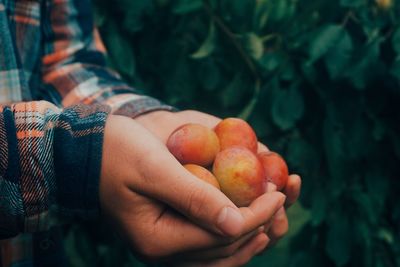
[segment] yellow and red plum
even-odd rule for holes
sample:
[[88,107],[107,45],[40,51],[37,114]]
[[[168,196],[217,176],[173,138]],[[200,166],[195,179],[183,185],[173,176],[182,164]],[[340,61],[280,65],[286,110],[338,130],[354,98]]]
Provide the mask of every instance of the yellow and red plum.
[[189,163],[207,167],[213,163],[216,155],[220,149],[219,141],[217,135],[211,129],[199,124],[185,124],[174,131],[169,137],[167,141],[167,146],[169,150],[177,159],[182,164],[187,164]]
[[264,168],[265,175],[268,181],[273,183],[277,186],[277,190],[281,191],[286,185],[289,176],[288,167],[285,161],[278,153],[272,152],[263,152],[258,154],[259,159]]
[[227,118],[218,123],[214,130],[218,137],[219,138],[221,150],[231,147],[235,146],[239,146],[247,148],[256,154],[258,145],[257,137],[254,131],[249,124],[245,121],[241,119],[237,118]]
[[219,183],[222,191],[227,197],[231,199],[234,204],[240,207],[247,206],[256,198],[266,192],[267,181],[262,164],[254,153],[248,149],[243,147],[230,147],[218,153],[214,162],[213,168],[213,172]]
[[191,173],[202,180],[210,184],[219,189],[220,189],[220,186],[217,180],[213,174],[210,171],[203,167],[198,165],[192,164],[187,164],[183,166]]

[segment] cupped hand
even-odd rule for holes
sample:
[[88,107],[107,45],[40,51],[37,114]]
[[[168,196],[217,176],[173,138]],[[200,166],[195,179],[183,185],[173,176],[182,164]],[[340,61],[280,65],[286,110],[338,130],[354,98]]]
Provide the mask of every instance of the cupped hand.
[[211,264],[226,264],[223,266],[232,266],[232,257],[239,262],[245,262],[267,246],[268,240],[263,227],[285,203],[285,196],[278,192],[269,192],[256,199],[249,207],[238,208],[222,193],[212,186],[198,179],[187,171],[169,152],[162,141],[132,119],[118,116],[110,116],[106,124],[104,137],[100,187],[100,204],[102,213],[112,224],[135,252],[147,258],[167,260],[179,258],[189,262],[199,262],[206,261]]
[[[196,123],[201,124],[210,128],[214,128],[221,120],[221,119],[212,115],[194,110],[187,110],[183,111],[173,113],[166,111],[157,111],[140,116],[134,120],[141,124],[159,138],[165,144],[169,136],[175,129],[184,124],[189,123]],[[301,178],[297,175],[290,175],[287,182],[286,186],[283,191],[287,198],[286,199],[285,207],[280,209],[271,221],[266,225],[265,229],[270,239],[269,246],[274,244],[287,233],[289,225],[285,209],[288,208],[296,202],[300,194],[301,186]],[[258,152],[270,151],[265,144],[259,143]],[[271,183],[268,188],[270,192],[276,191]]]

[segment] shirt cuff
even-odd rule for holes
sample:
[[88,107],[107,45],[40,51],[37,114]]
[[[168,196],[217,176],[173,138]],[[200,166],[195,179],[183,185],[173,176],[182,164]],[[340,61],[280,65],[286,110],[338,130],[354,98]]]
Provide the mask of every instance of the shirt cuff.
[[133,118],[137,117],[140,115],[154,111],[160,110],[173,111],[171,112],[178,111],[177,109],[169,105],[165,104],[158,100],[154,98],[146,96],[141,96],[141,97],[130,101],[122,105],[113,112],[114,115],[121,115]]
[[54,156],[55,178],[56,189],[55,193],[57,208],[61,215],[68,217],[72,216],[77,218],[90,219],[99,215],[99,182],[101,173],[102,149],[103,145],[104,129],[107,117],[110,110],[109,107],[101,105],[93,105],[89,106],[79,105],[67,108],[60,114],[59,123],[70,126],[66,127],[57,127],[54,131]]

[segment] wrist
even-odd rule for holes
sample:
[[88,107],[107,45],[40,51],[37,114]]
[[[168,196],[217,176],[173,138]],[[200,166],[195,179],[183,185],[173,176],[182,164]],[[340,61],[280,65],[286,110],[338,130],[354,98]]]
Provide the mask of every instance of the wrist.
[[148,130],[158,138],[165,144],[170,133],[180,125],[180,123],[176,112],[167,111],[163,110],[158,110],[160,111],[155,111],[138,116],[134,120]]

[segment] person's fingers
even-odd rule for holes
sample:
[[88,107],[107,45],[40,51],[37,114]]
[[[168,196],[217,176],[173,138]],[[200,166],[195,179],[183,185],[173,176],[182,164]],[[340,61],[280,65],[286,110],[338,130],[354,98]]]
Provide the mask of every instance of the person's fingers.
[[270,151],[267,146],[260,142],[258,142],[258,153],[267,152],[269,152]]
[[206,249],[202,250],[198,250],[192,251],[177,255],[174,258],[185,261],[205,261],[212,260],[229,257],[234,254],[237,250],[254,237],[259,234],[265,232],[263,225],[257,229],[251,232],[244,235],[240,238],[232,243],[227,245],[222,245],[215,247],[210,247]]
[[284,193],[287,197],[285,205],[287,207],[289,207],[294,204],[297,200],[300,194],[301,188],[301,179],[299,175],[296,175],[294,174],[289,176],[287,183],[284,189]]
[[[267,192],[269,193],[278,191],[277,190],[277,186],[274,184],[270,182],[268,182],[267,185]],[[265,232],[268,232],[270,227],[271,226],[273,221],[274,215],[269,219],[271,220],[269,220],[264,224]]]
[[264,224],[271,219],[271,218],[283,205],[286,199],[285,195],[279,192],[274,192],[270,193],[266,193],[262,195],[252,202],[249,207],[245,207],[239,208],[247,223],[244,226],[244,232],[247,232],[259,226]]
[[242,266],[246,264],[255,256],[264,250],[268,244],[270,239],[267,235],[263,234],[259,234],[251,242],[245,245],[237,251],[234,255],[229,258],[225,260],[220,260],[220,261],[217,266],[225,267],[228,266]]
[[193,110],[187,110],[176,113],[181,121],[200,124],[209,128],[212,129],[221,121],[221,119],[215,116],[197,111]]
[[272,240],[269,244],[269,247],[273,245],[288,232],[289,227],[288,220],[284,207],[281,207],[275,215],[271,225],[267,233],[268,237]]
[[268,182],[267,185],[267,192],[276,192],[277,190],[277,186],[274,184],[270,182]]
[[254,237],[247,243],[241,247],[232,255],[228,257],[222,259],[207,261],[200,261],[182,262],[168,265],[168,266],[181,267],[237,267],[242,266],[249,262],[253,257],[264,250],[268,244],[270,239],[265,233],[260,233]]
[[177,162],[174,158],[170,158],[168,154],[159,158],[163,165],[163,170],[157,177],[153,176],[148,176],[145,182],[131,189],[140,191],[140,192],[165,203],[183,214],[198,224],[217,233],[235,237],[241,234],[243,229],[244,220],[238,208],[220,191],[214,187],[202,181],[193,175]]
[[[174,254],[178,251],[185,252],[204,249],[217,246],[231,244],[237,239],[226,237],[224,238],[216,234],[212,234],[206,230],[193,224],[184,217],[180,217],[176,214],[171,212],[164,212],[150,220],[150,224],[155,224],[151,234],[158,237],[159,240],[167,241],[167,242],[151,244],[147,243],[142,245],[148,245],[153,252],[162,251],[166,255]],[[267,222],[283,205],[285,198],[283,194],[278,192],[264,194],[258,198],[248,207],[239,209],[244,222],[241,235],[253,231]],[[159,257],[165,256],[163,255],[156,255]],[[167,244],[165,247],[163,244]]]

